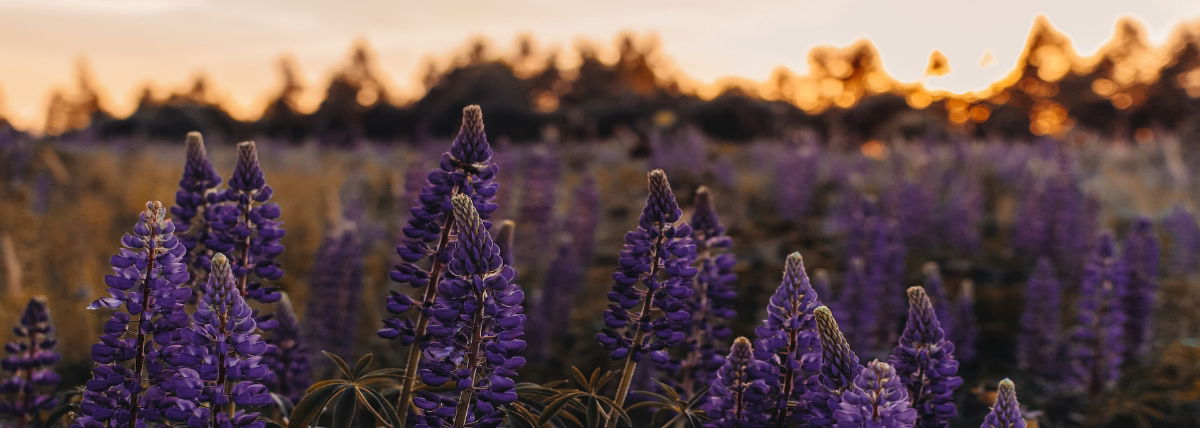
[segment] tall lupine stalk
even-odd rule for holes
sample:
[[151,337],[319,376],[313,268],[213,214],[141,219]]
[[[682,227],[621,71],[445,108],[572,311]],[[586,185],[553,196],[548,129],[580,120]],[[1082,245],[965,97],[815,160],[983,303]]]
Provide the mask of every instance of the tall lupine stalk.
[[725,233],[725,229],[718,218],[711,194],[707,187],[702,186],[696,191],[695,206],[690,222],[693,232],[693,240],[697,248],[697,273],[694,283],[695,293],[692,329],[687,340],[688,353],[682,365],[682,384],[684,392],[691,395],[696,385],[708,385],[723,361],[718,349],[733,335],[728,323],[736,314],[735,308],[737,293],[735,288],[737,277],[733,270],[737,258],[730,251],[734,242]]
[[913,428],[918,415],[910,405],[908,391],[898,377],[895,370],[890,364],[874,360],[863,368],[841,395],[839,404],[834,414],[834,428]]
[[874,349],[877,345],[876,327],[880,322],[883,303],[876,286],[869,281],[864,260],[860,258],[854,258],[849,261],[849,265],[843,279],[843,285],[835,302],[840,324],[844,326],[845,335],[853,347],[861,349]]
[[1163,220],[1163,227],[1169,239],[1168,252],[1170,259],[1169,270],[1171,274],[1182,276],[1196,272],[1200,262],[1200,228],[1194,215],[1182,206],[1176,206]]
[[769,364],[755,358],[752,342],[744,337],[738,337],[731,347],[728,355],[712,380],[707,399],[702,406],[704,411],[712,420],[704,426],[715,428],[737,428],[755,426],[767,426],[771,408],[770,391],[778,385],[778,375]]
[[[595,336],[615,360],[623,360],[622,373],[614,399],[617,406],[623,406],[639,362],[648,355],[658,365],[671,361],[667,350],[684,342],[692,318],[689,301],[693,297],[692,278],[698,273],[693,264],[696,249],[691,237],[691,226],[685,223],[678,224],[681,212],[665,173],[661,170],[653,170],[648,174],[649,194],[637,228],[626,234],[625,243],[618,260],[619,268],[613,275],[614,283],[607,297],[611,303],[603,314],[605,327]],[[609,428],[616,427],[618,417],[611,417],[608,423]]]
[[52,367],[60,360],[60,354],[54,350],[58,340],[53,337],[54,332],[45,298],[39,296],[30,300],[17,325],[13,330],[13,340],[6,345],[5,349],[8,354],[0,363],[0,367],[11,374],[0,382],[0,420],[10,419],[15,421],[17,427],[34,426],[39,423],[39,414],[54,407],[57,403],[53,396],[47,393],[59,384],[61,379]]
[[[923,285],[939,320],[950,320],[950,301],[945,288],[944,280],[941,273],[940,266],[935,262],[927,262],[922,266],[923,281]],[[954,326],[950,326],[947,330],[952,330]]]
[[[425,291],[418,303],[407,295],[393,290],[387,300],[386,310],[392,315],[384,319],[384,326],[378,332],[379,336],[389,339],[399,339],[402,344],[411,345],[406,362],[405,374],[397,409],[406,414],[413,395],[416,378],[429,323],[429,311],[433,306],[449,255],[448,249],[454,221],[450,199],[456,194],[465,194],[471,197],[485,226],[490,228],[487,218],[498,208],[492,201],[499,186],[493,180],[499,168],[492,160],[492,150],[486,137],[481,109],[476,104],[464,108],[461,128],[448,151],[442,154],[439,167],[428,174],[419,198],[419,204],[411,209],[411,216],[403,231],[405,237],[395,249],[402,260],[390,274],[392,280]],[[417,265],[427,261],[430,265],[426,268]],[[408,313],[416,307],[416,314]]]
[[1093,397],[1112,387],[1119,377],[1124,354],[1124,337],[1125,315],[1122,309],[1121,297],[1127,285],[1126,271],[1118,258],[1113,237],[1108,234],[1103,234],[1085,266],[1077,304],[1077,323],[1069,338],[1068,359],[1070,363],[1068,381],[1072,387],[1083,390]]
[[[975,311],[976,302],[975,298],[974,283],[969,280],[965,280],[961,282],[950,312],[953,328],[945,330],[950,342],[955,344],[955,353],[956,359],[965,364],[969,364],[975,357],[978,332],[978,321]],[[942,319],[939,314],[938,320]]]
[[324,350],[347,359],[353,347],[359,318],[360,296],[363,285],[362,269],[363,249],[355,224],[344,223],[324,237],[317,251],[309,283],[310,293],[306,313],[310,315],[303,322],[302,329],[314,350]]
[[513,281],[516,271],[502,260],[499,247],[495,244],[469,195],[458,194],[452,199],[457,241],[453,247],[447,267],[447,276],[440,282],[429,331],[432,338],[424,352],[420,372],[421,381],[432,388],[451,383],[458,397],[441,394],[435,391],[423,391],[413,403],[424,412],[423,423],[430,426],[441,426],[451,421],[456,428],[468,426],[495,427],[505,421],[501,407],[516,401],[515,378],[526,359],[519,354],[527,347],[523,339],[525,318],[522,306],[524,294]]
[[[296,403],[301,399],[310,383],[312,375],[312,367],[310,363],[310,352],[289,298],[285,292],[274,309],[273,320],[276,324],[269,332],[267,349],[263,356],[264,363],[271,369],[272,373],[266,383],[272,391]],[[326,314],[314,314],[315,318]]]
[[568,332],[570,312],[573,306],[573,300],[580,288],[584,273],[578,257],[579,250],[570,238],[563,235],[557,246],[557,254],[547,269],[542,291],[538,296],[537,305],[531,305],[527,336],[531,347],[530,358],[536,362],[546,362],[550,357],[553,344],[559,341]]
[[820,150],[817,145],[810,142],[798,147],[786,147],[786,152],[776,159],[777,163],[772,172],[776,178],[772,182],[775,186],[772,192],[775,197],[776,208],[783,219],[794,222],[802,219],[813,211],[815,200],[820,162]]
[[904,306],[899,291],[904,281],[906,249],[900,235],[900,228],[897,222],[889,218],[878,217],[873,232],[872,246],[867,259],[867,282],[875,287],[876,293],[868,298],[881,300],[883,304],[881,314],[875,327],[875,341],[872,346],[863,351],[882,348],[881,344],[893,343],[896,336],[896,328],[903,317],[903,312],[898,309]]
[[923,288],[915,285],[907,290],[909,304],[908,319],[898,344],[889,357],[889,361],[910,393],[912,404],[919,416],[916,426],[923,428],[941,428],[949,426],[949,419],[956,415],[953,393],[962,383],[962,379],[956,376],[959,364],[954,357],[955,346],[946,339],[935,311]]
[[1026,428],[1026,422],[1021,411],[1020,405],[1017,399],[1014,383],[1008,379],[1003,379],[999,383],[996,400],[990,411],[985,417],[984,421],[980,428]]
[[596,229],[598,224],[601,212],[600,199],[594,179],[589,175],[585,175],[578,184],[573,194],[571,204],[567,211],[565,230],[570,234],[573,245],[578,251],[578,262],[582,271],[591,262],[594,253]]
[[238,291],[230,262],[223,254],[218,253],[211,258],[211,271],[203,289],[204,295],[197,307],[191,328],[185,331],[186,342],[170,346],[166,350],[178,364],[192,368],[184,369],[185,379],[178,382],[198,399],[194,401],[180,401],[175,410],[181,415],[169,414],[174,419],[194,427],[263,427],[258,413],[237,407],[264,407],[272,401],[270,395],[262,382],[271,375],[270,369],[262,363],[262,356],[269,347],[256,332],[257,327],[252,310]]
[[522,247],[519,255],[522,259],[519,264],[514,259],[505,262],[521,266],[526,275],[532,274],[539,277],[546,264],[548,256],[554,247],[541,244],[545,237],[554,236],[556,232],[555,214],[558,184],[561,180],[558,157],[545,144],[534,148],[526,160],[523,184],[520,189],[521,195],[518,210],[518,219],[521,223],[518,243]]
[[1151,337],[1158,288],[1159,266],[1159,245],[1151,221],[1145,217],[1136,221],[1123,246],[1123,264],[1128,273],[1128,282],[1122,302],[1126,317],[1125,332],[1125,361],[1130,362],[1138,361]]
[[176,204],[169,209],[180,241],[187,250],[183,260],[192,270],[192,280],[201,281],[199,273],[208,267],[210,255],[204,243],[212,237],[212,231],[205,214],[210,204],[218,202],[219,193],[218,188],[222,180],[209,159],[202,136],[199,132],[188,132],[186,139],[186,160],[176,196]]
[[190,324],[183,305],[192,295],[187,267],[181,262],[186,249],[174,235],[174,224],[167,219],[165,210],[159,201],[148,202],[131,232],[121,238],[123,248],[110,259],[114,274],[104,276],[111,296],[97,299],[87,308],[126,309],[114,313],[104,326],[100,341],[92,346],[92,359],[96,364],[92,370],[92,379],[87,382],[74,426],[135,427],[142,423],[162,420],[162,409],[174,407],[177,400],[165,389],[170,379],[178,375],[177,367],[167,362],[161,352],[163,348],[184,342],[183,332]]
[[229,254],[233,266],[232,271],[238,279],[238,291],[245,297],[264,303],[276,302],[280,296],[278,288],[266,283],[279,280],[284,273],[275,260],[284,250],[281,240],[285,233],[278,219],[281,213],[278,204],[268,202],[274,192],[267,183],[259,161],[255,143],[248,141],[237,144],[238,157],[235,169],[228,182],[228,187],[219,198],[226,203],[208,205],[206,213],[206,220],[213,230],[213,236],[204,242],[210,252]]
[[808,278],[802,256],[798,253],[792,253],[787,258],[781,283],[771,298],[767,310],[767,318],[756,331],[755,357],[771,365],[781,381],[778,390],[772,391],[771,420],[776,426],[788,426],[811,412],[807,404],[821,366],[820,344],[813,312],[822,305]]
[[1060,283],[1056,275],[1052,264],[1047,257],[1038,258],[1037,266],[1026,284],[1024,295],[1024,305],[1020,321],[1020,330],[1018,336],[1018,367],[1035,374],[1042,379],[1057,379],[1061,374],[1061,366],[1054,363],[1059,360],[1062,292]]
[[1082,261],[1081,256],[1087,250],[1094,226],[1092,216],[1091,201],[1081,188],[1073,158],[1065,153],[1054,154],[1051,167],[1040,176],[1027,173],[1025,186],[1029,189],[1019,201],[1017,223],[1014,227],[1013,247],[1022,253],[1037,257],[1046,256],[1053,259],[1060,274],[1067,278],[1078,278],[1077,270]]
[[816,324],[821,346],[821,364],[820,373],[817,378],[817,385],[813,390],[809,400],[810,412],[805,421],[812,426],[831,426],[836,422],[835,413],[840,407],[842,393],[852,386],[854,380],[864,368],[843,335],[833,314],[828,307],[820,306],[814,310]]

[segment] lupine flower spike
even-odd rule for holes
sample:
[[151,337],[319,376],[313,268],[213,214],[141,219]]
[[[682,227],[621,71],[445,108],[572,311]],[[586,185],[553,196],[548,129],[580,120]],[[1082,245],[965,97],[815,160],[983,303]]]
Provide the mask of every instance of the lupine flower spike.
[[222,198],[230,203],[208,207],[207,221],[216,229],[214,237],[205,242],[209,250],[230,255],[233,274],[238,278],[238,290],[247,298],[265,303],[277,301],[280,296],[278,288],[267,283],[279,280],[285,274],[275,260],[284,250],[281,240],[285,233],[279,220],[281,213],[278,204],[268,202],[274,192],[266,182],[259,160],[255,142],[248,141],[237,144],[238,157],[235,169]]
[[497,427],[506,419],[501,407],[516,401],[515,378],[526,360],[521,354],[527,346],[523,339],[525,318],[522,307],[524,293],[513,281],[516,272],[502,260],[499,248],[494,242],[470,197],[459,193],[452,200],[457,241],[453,247],[447,267],[448,276],[440,282],[429,330],[432,339],[424,351],[419,376],[427,386],[453,385],[457,395],[442,395],[435,391],[421,391],[413,403],[425,413],[421,423],[431,426],[444,426],[451,422],[458,428],[466,426]]
[[801,418],[810,412],[806,404],[821,367],[820,344],[814,313],[821,304],[805,270],[802,256],[798,252],[788,255],[780,285],[770,299],[767,311],[767,318],[756,330],[757,340],[755,350],[757,358],[770,364],[779,377],[778,390],[773,391],[772,421],[779,426],[788,425],[792,418]]
[[832,312],[826,306],[820,306],[814,310],[817,329],[821,343],[821,371],[818,377],[818,384],[813,390],[810,400],[810,413],[806,419],[811,426],[832,426],[836,421],[834,412],[839,409],[843,392],[850,388],[863,367],[840,330]]
[[16,421],[18,426],[37,425],[39,413],[49,410],[57,404],[53,396],[47,393],[57,386],[62,379],[52,368],[60,360],[60,355],[55,351],[56,341],[45,298],[35,297],[29,301],[20,319],[19,324],[13,330],[13,341],[8,343],[5,348],[8,354],[0,363],[0,367],[12,375],[0,381],[0,420],[10,418]]
[[711,193],[707,187],[701,186],[695,195],[695,208],[690,221],[693,231],[693,242],[697,245],[698,259],[696,264],[699,271],[695,279],[696,298],[691,302],[694,304],[692,330],[687,342],[688,354],[683,364],[683,390],[690,395],[696,385],[708,385],[723,361],[718,349],[733,335],[728,323],[736,314],[735,306],[737,294],[735,288],[737,277],[733,270],[736,260],[735,256],[730,252],[733,242],[727,235],[717,216]]
[[1127,284],[1127,277],[1116,253],[1116,246],[1111,235],[1101,235],[1098,246],[1086,264],[1080,289],[1076,325],[1069,339],[1069,360],[1071,364],[1068,380],[1072,387],[1086,392],[1094,396],[1113,386],[1119,377],[1124,354],[1124,339],[1125,314],[1121,307],[1120,297]]
[[985,418],[981,428],[1026,428],[1026,422],[1021,411],[1019,403],[1016,395],[1014,383],[1008,379],[1003,379],[999,384],[995,402],[990,411]]
[[[257,327],[252,310],[238,291],[230,262],[223,254],[218,253],[211,259],[211,270],[204,288],[203,300],[198,304],[191,329],[186,331],[187,343],[168,347],[167,351],[178,364],[193,367],[184,371],[186,375],[175,381],[191,394],[196,394],[197,401],[180,401],[172,412],[186,414],[186,418],[171,414],[172,419],[182,422],[186,421],[189,427],[265,427],[257,412],[235,409],[239,407],[261,407],[271,403],[271,397],[262,381],[271,375],[269,368],[262,364],[262,356],[268,346],[256,332]],[[203,388],[194,387],[203,381]]]
[[[596,337],[615,360],[624,359],[621,379],[614,400],[617,406],[623,405],[638,364],[648,354],[656,364],[665,364],[671,361],[667,350],[684,342],[692,317],[688,311],[693,293],[692,279],[698,271],[692,266],[696,249],[691,239],[692,229],[687,223],[676,225],[682,214],[663,170],[654,170],[649,173],[649,195],[637,228],[625,235],[625,243],[619,259],[619,269],[613,276],[614,284],[607,296],[610,303],[604,314],[605,327]],[[611,418],[608,424],[610,428],[616,425],[617,418]]]
[[303,334],[287,293],[282,293],[282,297],[276,306],[273,316],[277,326],[269,331],[269,345],[264,357],[265,363],[269,365],[273,373],[267,383],[271,391],[288,398],[294,403],[300,399],[309,385],[312,377],[312,367],[310,363],[310,351]]
[[1058,359],[1060,344],[1060,308],[1062,296],[1061,287],[1049,258],[1041,257],[1025,288],[1024,305],[1020,322],[1020,331],[1018,337],[1018,367],[1036,374],[1045,379],[1051,380],[1059,378],[1061,367],[1053,363]]
[[909,304],[908,319],[898,344],[892,351],[889,360],[909,392],[912,404],[919,416],[916,427],[925,428],[943,428],[949,426],[949,419],[956,415],[953,393],[962,383],[962,379],[956,376],[958,364],[954,357],[954,345],[946,339],[934,309],[923,288],[915,285],[907,290]]
[[207,223],[204,215],[209,204],[219,202],[217,189],[223,180],[216,171],[208,157],[202,136],[199,132],[188,132],[186,139],[186,160],[182,176],[179,182],[179,189],[176,193],[176,204],[170,210],[179,240],[187,250],[183,262],[193,268],[193,281],[201,280],[196,274],[208,266],[210,256],[203,245],[212,235],[211,227]]
[[861,370],[852,383],[841,395],[841,399],[834,415],[836,428],[913,428],[917,417],[917,412],[910,406],[908,392],[897,376],[895,370],[890,364],[874,360]]
[[133,426],[140,423],[162,421],[162,410],[175,408],[178,397],[173,397],[168,389],[168,380],[179,375],[179,370],[163,358],[162,349],[171,345],[185,343],[182,331],[189,326],[189,318],[183,306],[193,293],[186,285],[190,277],[187,268],[181,261],[186,249],[174,235],[174,224],[166,218],[166,210],[159,201],[147,202],[132,232],[121,237],[123,248],[111,258],[114,273],[104,277],[111,296],[98,299],[89,305],[89,309],[126,309],[114,313],[104,325],[100,341],[92,346],[93,367],[91,380],[87,382],[74,426],[81,427],[104,426]]
[[746,337],[738,337],[734,342],[724,362],[717,372],[709,390],[707,400],[702,408],[712,420],[704,426],[711,428],[735,428],[767,425],[770,408],[769,404],[770,382],[778,383],[775,373],[769,365],[755,357],[752,343]]
[[1150,339],[1151,329],[1154,319],[1154,310],[1158,288],[1159,264],[1159,245],[1151,221],[1145,218],[1137,220],[1127,238],[1123,250],[1123,265],[1128,271],[1128,285],[1122,302],[1126,313],[1125,338],[1126,361],[1137,361]]
[[[404,293],[393,291],[387,300],[386,308],[390,315],[382,321],[384,325],[378,332],[379,337],[398,340],[405,345],[417,344],[409,349],[405,373],[411,374],[417,372],[429,321],[429,311],[434,304],[445,265],[449,258],[449,240],[454,223],[451,196],[462,193],[470,196],[486,229],[491,227],[487,220],[497,207],[492,201],[499,186],[493,181],[499,167],[492,160],[492,151],[485,134],[482,113],[478,105],[471,105],[463,109],[462,125],[449,150],[442,154],[439,167],[428,174],[418,199],[419,204],[411,209],[411,216],[403,231],[405,237],[395,249],[402,260],[390,274],[391,280],[418,289],[424,288],[423,296],[418,303]],[[398,409],[405,413],[409,407],[415,384],[415,376],[407,375],[402,385]],[[418,265],[426,260],[430,263],[427,268]],[[417,308],[415,316],[408,312]]]

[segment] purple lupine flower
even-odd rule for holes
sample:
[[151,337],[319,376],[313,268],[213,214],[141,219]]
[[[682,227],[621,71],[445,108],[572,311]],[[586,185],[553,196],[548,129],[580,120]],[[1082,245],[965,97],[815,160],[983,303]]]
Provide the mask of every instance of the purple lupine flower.
[[881,309],[883,304],[874,286],[869,282],[864,261],[859,258],[854,258],[849,261],[849,265],[843,280],[843,285],[834,306],[838,309],[839,324],[844,326],[844,332],[852,347],[860,349],[874,349],[877,341],[876,327],[879,323]]
[[531,305],[530,316],[532,320],[528,324],[527,338],[530,344],[530,359],[536,362],[544,362],[551,358],[553,346],[567,335],[570,319],[570,311],[574,307],[573,301],[581,286],[584,274],[581,264],[578,259],[579,250],[570,238],[563,234],[557,247],[557,254],[547,269],[544,284],[536,305]]
[[[978,329],[978,322],[975,311],[975,303],[974,283],[965,279],[960,285],[954,304],[951,310],[951,319],[955,328],[944,330],[951,343],[955,344],[955,358],[961,362],[968,363],[974,360]],[[938,320],[942,319],[939,314]]]
[[424,351],[419,376],[426,385],[437,387],[448,384],[455,386],[456,396],[432,391],[421,391],[413,403],[424,412],[419,426],[443,426],[452,421],[456,427],[466,426],[497,427],[506,419],[501,407],[516,401],[515,379],[526,358],[520,355],[527,345],[523,339],[525,319],[522,306],[525,294],[513,281],[516,272],[502,260],[499,248],[494,242],[470,197],[459,193],[452,198],[457,241],[451,252],[446,277],[440,284],[428,331],[432,339]]
[[201,244],[207,241],[212,233],[204,215],[210,203],[216,202],[218,186],[222,183],[222,179],[209,160],[202,136],[199,132],[188,132],[186,139],[186,160],[176,196],[176,203],[170,210],[179,240],[187,250],[183,262],[193,268],[193,280],[200,280],[197,273],[207,265],[209,254]]
[[1062,296],[1062,290],[1052,264],[1048,258],[1043,257],[1038,260],[1036,267],[1025,288],[1024,305],[1020,322],[1020,331],[1018,337],[1018,367],[1035,374],[1044,379],[1058,379],[1061,367],[1053,363],[1058,360],[1060,345],[1060,316]]
[[298,402],[311,382],[312,368],[310,364],[310,352],[296,316],[286,292],[282,294],[273,314],[273,321],[278,324],[269,331],[268,347],[263,356],[264,364],[271,368],[272,376],[268,378],[266,383],[271,391],[289,399],[294,403]]
[[1077,324],[1070,335],[1068,357],[1071,365],[1068,375],[1069,384],[1094,396],[1112,387],[1119,377],[1124,354],[1124,337],[1125,316],[1121,306],[1122,291],[1127,285],[1126,271],[1118,258],[1113,237],[1108,234],[1102,234],[1085,267],[1077,304]]
[[948,427],[950,418],[956,415],[953,393],[962,383],[962,379],[956,376],[959,364],[954,357],[955,345],[946,339],[940,323],[929,299],[922,287],[915,286],[908,289],[909,313],[907,322],[898,343],[889,357],[889,361],[910,393],[912,404],[919,416],[917,426],[925,428]]
[[[257,327],[253,312],[238,290],[230,261],[222,254],[218,253],[211,258],[211,271],[203,290],[204,294],[196,309],[192,327],[186,331],[187,343],[169,346],[165,351],[177,364],[190,367],[178,378],[171,381],[169,387],[179,395],[194,399],[190,401],[181,401],[166,415],[173,420],[197,427],[211,426],[260,428],[265,426],[256,412],[235,411],[233,406],[257,408],[271,403],[271,396],[262,382],[271,376],[270,368],[262,362],[262,356],[269,347],[256,332]],[[197,389],[197,382],[204,386]]]
[[1130,361],[1137,361],[1151,338],[1151,328],[1154,321],[1154,308],[1158,289],[1159,263],[1159,246],[1151,221],[1146,218],[1140,218],[1134,225],[1123,246],[1123,265],[1128,271],[1128,280],[1122,302],[1126,317],[1125,332],[1125,360]]
[[515,223],[511,220],[504,220],[500,224],[495,237],[495,242],[500,248],[500,255],[506,264],[515,263],[514,250]]
[[904,313],[898,309],[903,307],[903,301],[898,291],[904,281],[906,249],[901,238],[899,224],[894,220],[883,217],[878,217],[873,227],[872,246],[867,258],[867,282],[877,291],[868,299],[878,299],[884,301],[875,328],[874,341],[867,343],[874,346],[864,347],[864,351],[879,349],[882,344],[894,343],[896,328],[900,323]]
[[601,212],[600,198],[596,188],[595,180],[589,175],[585,175],[576,187],[572,197],[572,202],[567,212],[564,229],[570,234],[573,245],[578,251],[578,261],[582,268],[587,266],[592,260],[595,244],[595,235]]
[[756,358],[771,365],[781,381],[777,391],[773,391],[772,420],[781,425],[810,413],[807,407],[807,398],[815,387],[816,377],[821,367],[820,344],[814,317],[814,310],[821,305],[819,298],[811,285],[800,253],[793,253],[788,256],[780,285],[770,299],[767,311],[767,318],[755,331],[757,338],[755,349]]
[[[937,316],[939,320],[950,320],[950,302],[946,292],[944,282],[939,265],[935,262],[927,262],[922,266],[923,280],[923,285],[930,300],[934,307]],[[954,326],[948,326],[951,328],[945,328],[946,331],[952,330]]]
[[1079,184],[1078,172],[1070,155],[1066,153],[1058,153],[1051,168],[1040,176],[1027,175],[1025,186],[1031,190],[1024,193],[1018,208],[1017,223],[1014,228],[1013,246],[1022,253],[1037,257],[1046,256],[1053,258],[1060,273],[1069,278],[1078,278],[1076,267],[1082,265],[1081,254],[1086,253],[1094,227],[1092,202]]
[[[110,260],[114,272],[104,278],[111,296],[97,299],[87,308],[126,309],[114,312],[104,326],[100,341],[92,346],[93,367],[91,380],[87,382],[74,427],[109,426],[113,427],[162,420],[162,410],[173,408],[180,399],[164,388],[169,380],[190,369],[180,369],[168,361],[161,352],[166,347],[185,342],[184,333],[190,321],[183,305],[192,295],[187,267],[181,262],[186,249],[174,235],[174,224],[166,218],[166,210],[159,201],[148,202],[131,232],[121,238],[123,247]],[[137,326],[131,329],[130,322]]]
[[614,283],[607,297],[611,303],[603,314],[605,327],[596,336],[614,360],[625,359],[622,375],[614,401],[619,405],[623,404],[638,363],[648,354],[657,365],[669,364],[671,360],[667,350],[684,342],[692,320],[689,301],[693,298],[692,279],[698,272],[693,265],[696,249],[691,237],[691,226],[685,223],[676,225],[682,215],[665,173],[661,170],[653,170],[648,174],[649,194],[637,228],[626,234],[625,243],[618,260],[619,270],[613,275]]
[[980,428],[1026,428],[1026,422],[1021,411],[1020,405],[1017,399],[1014,383],[1008,379],[1003,379],[999,383],[996,400],[990,411],[985,417],[984,421]]
[[769,393],[774,383],[778,383],[778,374],[773,371],[771,366],[755,357],[752,343],[746,337],[738,337],[712,380],[707,398],[702,407],[711,420],[705,424],[705,428],[734,428],[769,425],[768,417],[771,410]]
[[688,355],[683,364],[684,391],[690,394],[694,385],[707,385],[723,362],[718,350],[733,335],[728,323],[736,314],[735,308],[737,293],[735,288],[737,277],[733,270],[737,258],[730,251],[734,242],[725,233],[725,229],[718,218],[709,188],[702,186],[696,191],[695,206],[690,221],[698,254],[696,265],[698,269],[694,284],[697,298],[692,301],[692,330],[687,339]]
[[831,426],[836,422],[835,413],[840,407],[842,393],[851,387],[863,367],[843,335],[833,314],[828,307],[820,306],[813,311],[821,346],[821,367],[818,381],[809,399],[810,412],[806,417],[806,422],[813,426]]
[[302,326],[309,345],[316,350],[324,350],[347,359],[351,353],[356,335],[361,302],[363,250],[355,224],[347,222],[325,236],[318,248],[309,282],[310,292],[306,313],[315,315],[306,317]]
[[[940,216],[937,227],[941,232],[934,235],[941,237],[950,249],[961,254],[971,255],[981,247],[981,230],[980,226],[984,212],[983,199],[978,178],[967,174],[947,182],[949,187],[943,200],[944,207],[937,212]],[[955,168],[956,171],[968,168]]]
[[1170,260],[1169,270],[1172,274],[1181,276],[1196,272],[1200,262],[1200,228],[1195,217],[1183,206],[1176,206],[1163,221],[1163,226],[1169,238]]
[[800,147],[794,148],[789,147],[786,153],[773,158],[777,163],[772,171],[775,177],[772,181],[775,185],[772,194],[775,195],[776,210],[783,219],[794,222],[801,220],[812,212],[816,193],[820,159],[819,146],[810,142]]
[[915,426],[917,412],[910,406],[908,390],[897,376],[896,371],[890,364],[875,360],[866,365],[858,374],[848,388],[841,394],[839,405],[834,414],[834,428],[910,428]]
[[[228,188],[217,198],[225,203],[211,204],[206,208],[205,217],[214,234],[205,241],[205,246],[213,253],[229,254],[233,266],[232,271],[239,281],[238,287],[243,296],[264,303],[276,302],[280,296],[278,287],[267,284],[281,279],[284,273],[275,259],[285,250],[281,240],[285,233],[278,219],[281,213],[278,204],[269,203],[273,190],[266,182],[259,160],[255,143],[248,141],[237,144],[238,157],[235,169],[228,182]],[[198,259],[207,266],[206,255],[199,255]]]
[[0,362],[0,368],[12,374],[0,382],[0,419],[9,418],[15,420],[20,427],[27,424],[36,425],[39,421],[39,413],[50,409],[57,405],[57,401],[50,393],[62,380],[52,367],[61,359],[59,353],[55,351],[57,341],[54,337],[54,328],[51,324],[49,312],[45,298],[39,296],[30,300],[19,321],[19,325],[13,328],[13,340],[4,347],[8,355]]
[[554,248],[541,243],[546,237],[556,235],[555,210],[560,172],[558,159],[549,146],[542,145],[534,148],[526,160],[523,184],[519,190],[521,194],[518,209],[518,220],[522,224],[518,242],[521,246],[520,255],[523,259],[519,262],[506,259],[506,263],[521,266],[524,273],[541,273],[547,260],[547,254]]
[[[449,257],[447,245],[453,225],[451,197],[459,193],[471,196],[486,226],[490,228],[487,218],[498,208],[492,201],[499,186],[493,181],[499,167],[492,160],[492,150],[486,137],[481,109],[476,104],[464,108],[461,128],[448,151],[442,154],[439,167],[428,174],[418,199],[419,204],[411,209],[411,216],[403,231],[405,237],[395,249],[402,260],[390,274],[391,280],[419,289],[424,288],[424,296],[420,302],[415,302],[406,294],[393,291],[387,299],[387,310],[391,315],[384,319],[384,327],[377,332],[380,337],[399,340],[405,346],[424,339],[427,317],[424,311],[433,305],[441,272]],[[410,352],[409,367],[415,372],[420,349]],[[408,310],[421,307],[413,320]],[[417,265],[427,259],[431,265],[427,268]]]

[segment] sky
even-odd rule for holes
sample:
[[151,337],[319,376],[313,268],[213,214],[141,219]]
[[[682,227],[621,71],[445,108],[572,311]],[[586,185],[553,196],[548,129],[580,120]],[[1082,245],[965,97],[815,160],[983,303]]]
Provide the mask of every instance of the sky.
[[950,74],[925,80],[927,87],[962,92],[979,89],[1007,74],[1017,60],[1033,21],[1040,13],[1072,39],[1081,54],[1092,53],[1108,39],[1119,16],[1134,16],[1144,23],[1153,43],[1164,43],[1176,23],[1200,19],[1200,0],[1079,0],[929,1],[855,0],[727,1],[535,0],[414,2],[395,0],[0,0],[0,114],[24,129],[39,127],[52,88],[72,86],[75,64],[84,57],[102,89],[107,108],[126,115],[135,105],[138,90],[150,81],[162,89],[181,89],[200,71],[208,75],[221,99],[239,116],[254,117],[279,85],[275,63],[285,54],[294,58],[307,85],[319,90],[356,40],[366,41],[376,52],[382,71],[400,93],[416,91],[421,60],[455,51],[475,36],[490,39],[498,48],[507,49],[520,34],[532,35],[541,46],[571,47],[580,39],[609,45],[621,31],[656,35],[663,50],[677,69],[700,82],[713,82],[727,75],[763,81],[780,65],[804,74],[808,49],[817,45],[847,45],[859,39],[870,39],[880,51],[886,71],[902,81],[920,80],[931,52],[938,49],[949,58]]

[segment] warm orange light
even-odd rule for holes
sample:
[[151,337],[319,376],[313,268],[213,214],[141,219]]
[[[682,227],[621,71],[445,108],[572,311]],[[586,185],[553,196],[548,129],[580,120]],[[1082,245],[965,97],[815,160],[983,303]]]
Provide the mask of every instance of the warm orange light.
[[1129,94],[1125,93],[1120,93],[1113,96],[1110,100],[1113,106],[1120,110],[1124,110],[1130,107],[1133,103],[1133,98]]
[[949,60],[941,51],[935,50],[931,52],[925,72],[926,76],[943,76],[949,74],[950,72]]
[[981,123],[986,121],[990,116],[990,109],[983,105],[975,105],[970,110],[970,118],[972,122]]
[[1139,143],[1148,143],[1154,140],[1154,133],[1151,129],[1145,128],[1138,128],[1134,134],[1135,141]]
[[865,156],[875,159],[883,159],[887,154],[887,148],[880,140],[869,140],[861,145],[860,152]]

